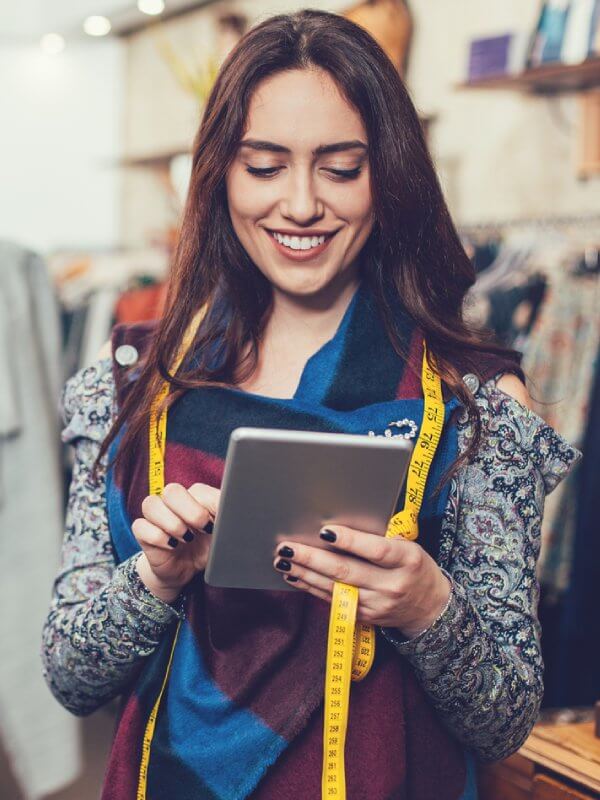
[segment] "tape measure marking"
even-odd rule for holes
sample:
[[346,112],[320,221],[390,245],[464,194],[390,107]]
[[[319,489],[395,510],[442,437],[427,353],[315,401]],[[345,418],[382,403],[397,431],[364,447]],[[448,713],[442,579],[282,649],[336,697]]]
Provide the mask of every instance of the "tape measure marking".
[[176,645],[181,624],[180,620],[177,625],[165,673],[159,693],[150,714],[146,725],[142,742],[142,750],[137,791],[136,800],[146,800],[147,782],[150,754],[150,750],[153,737],[160,704],[167,684]]
[[[350,682],[346,683],[346,676],[350,672],[352,682],[362,680],[368,673],[373,663],[375,652],[375,627],[361,623],[355,628],[359,596],[359,588],[335,581],[332,596],[328,636],[325,685],[322,785],[322,800],[346,800],[344,747],[349,713]],[[426,346],[424,345],[422,369],[422,385],[424,397],[423,418],[420,433],[412,453],[408,473],[404,508],[390,519],[386,533],[388,539],[399,535],[412,541],[418,537],[418,514],[422,505],[428,475],[441,435],[445,414],[440,377],[429,367]]]
[[344,759],[339,757],[339,752],[343,752],[348,714],[343,712],[348,709],[350,692],[352,659],[347,655],[352,653],[354,634],[354,622],[356,615],[358,592],[356,588],[342,582],[335,582],[333,590],[328,636],[325,693],[324,752],[322,780],[322,798],[340,798],[340,787],[345,787],[345,770]]

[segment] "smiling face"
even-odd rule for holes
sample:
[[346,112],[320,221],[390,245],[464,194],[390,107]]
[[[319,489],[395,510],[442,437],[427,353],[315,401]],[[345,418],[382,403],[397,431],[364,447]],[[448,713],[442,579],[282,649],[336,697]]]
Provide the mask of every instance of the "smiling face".
[[343,97],[332,78],[323,70],[307,69],[282,72],[262,81],[251,98],[245,130],[235,158],[227,173],[226,182],[229,210],[235,232],[247,253],[275,290],[294,295],[313,295],[336,285],[340,288],[357,280],[358,256],[372,229],[374,218],[370,187],[366,132],[360,115]]

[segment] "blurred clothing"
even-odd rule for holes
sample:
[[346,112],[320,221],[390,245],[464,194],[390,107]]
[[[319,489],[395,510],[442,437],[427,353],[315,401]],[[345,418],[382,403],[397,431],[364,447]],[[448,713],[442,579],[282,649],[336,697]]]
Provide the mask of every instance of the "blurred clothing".
[[40,669],[39,638],[58,561],[58,549],[63,527],[62,482],[56,406],[62,378],[60,356],[60,329],[58,308],[44,262],[33,253],[8,242],[0,240],[0,566],[3,574],[0,583],[0,637],[3,653],[0,663],[0,735],[23,794],[28,800],[49,794],[75,779],[80,770],[78,725],[53,699],[45,685]]
[[161,283],[130,290],[123,293],[118,301],[116,309],[116,321],[120,323],[131,323],[154,320],[161,317],[166,297],[167,283]]
[[556,703],[592,706],[600,696],[600,645],[598,641],[598,629],[597,616],[600,603],[600,537],[598,533],[598,521],[597,504],[600,493],[600,359],[596,364],[595,378],[586,433],[583,445],[585,456],[580,465],[578,475],[576,520],[570,584],[564,603],[564,610],[560,624],[561,643],[556,684],[548,688],[556,693]]
[[[535,410],[556,430],[577,448],[582,448],[584,439],[596,366],[600,349],[600,279],[596,276],[578,276],[568,274],[547,289],[543,305],[524,350],[523,367],[528,377]],[[565,592],[569,586],[576,518],[578,469],[571,474],[548,500],[542,525],[542,546],[537,574],[549,600]]]

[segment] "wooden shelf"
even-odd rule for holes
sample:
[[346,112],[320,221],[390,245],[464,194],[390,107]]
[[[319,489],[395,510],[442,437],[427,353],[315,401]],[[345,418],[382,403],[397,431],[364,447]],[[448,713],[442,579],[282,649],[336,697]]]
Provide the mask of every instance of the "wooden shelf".
[[546,64],[515,75],[501,75],[470,82],[458,84],[457,89],[496,89],[505,90],[509,89],[541,94],[554,94],[564,92],[579,91],[600,86],[600,57],[595,57],[574,65],[563,64],[559,62]]
[[579,785],[600,793],[600,740],[594,736],[594,723],[590,722],[559,725],[536,725],[532,733],[518,753],[524,757],[556,774],[574,781]]
[[481,797],[487,800],[593,800],[600,797],[600,738],[594,737],[594,723],[590,721],[574,723],[536,724],[530,736],[518,752],[501,762],[481,765],[479,769],[479,786]]

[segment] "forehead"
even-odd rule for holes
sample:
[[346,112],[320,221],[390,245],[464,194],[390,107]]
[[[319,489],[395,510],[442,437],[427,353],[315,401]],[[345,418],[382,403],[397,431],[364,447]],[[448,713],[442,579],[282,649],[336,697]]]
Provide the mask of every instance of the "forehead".
[[252,138],[267,139],[295,150],[311,149],[320,145],[350,139],[361,139],[366,142],[366,132],[359,112],[344,98],[333,79],[325,71],[312,69],[281,72],[262,81],[258,86],[251,98],[247,115],[245,135]]

